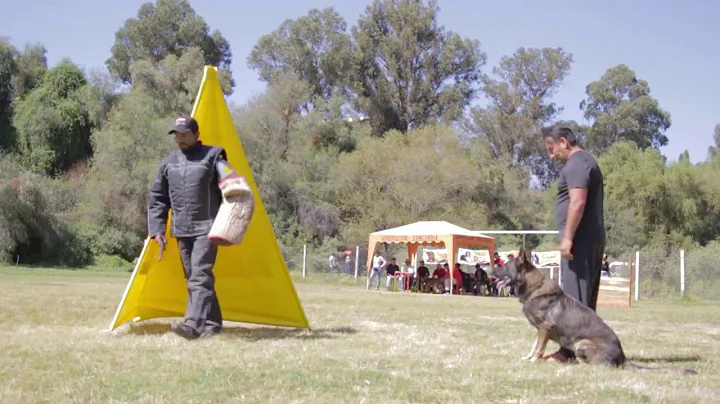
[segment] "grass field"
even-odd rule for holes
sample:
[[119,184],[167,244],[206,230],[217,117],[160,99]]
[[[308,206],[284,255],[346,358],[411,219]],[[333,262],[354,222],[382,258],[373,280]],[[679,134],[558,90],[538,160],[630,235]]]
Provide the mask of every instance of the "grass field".
[[534,332],[522,316],[517,299],[426,295],[364,291],[365,287],[300,280],[295,284],[314,331],[298,331],[228,323],[225,333],[211,340],[186,341],[163,331],[167,328],[157,324],[133,328],[133,332],[111,335],[106,332],[130,274],[125,272],[0,268],[0,403],[128,402],[361,403],[439,402],[446,403],[512,403],[657,402],[680,403],[716,402],[720,392],[720,308],[713,304],[665,304],[642,301],[631,309],[599,309],[599,313],[618,332],[628,356],[646,366],[692,366],[700,375],[680,377],[674,375],[637,373],[627,370],[595,369],[588,366],[519,362],[534,341]]

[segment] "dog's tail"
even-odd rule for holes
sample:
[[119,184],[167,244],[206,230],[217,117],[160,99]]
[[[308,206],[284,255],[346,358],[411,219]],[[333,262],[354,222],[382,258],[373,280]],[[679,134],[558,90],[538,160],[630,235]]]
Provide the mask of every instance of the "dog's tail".
[[667,367],[653,368],[641,366],[634,363],[628,360],[626,360],[622,367],[636,371],[647,372],[670,373],[675,373],[685,375],[693,375],[698,372],[691,368],[679,368]]

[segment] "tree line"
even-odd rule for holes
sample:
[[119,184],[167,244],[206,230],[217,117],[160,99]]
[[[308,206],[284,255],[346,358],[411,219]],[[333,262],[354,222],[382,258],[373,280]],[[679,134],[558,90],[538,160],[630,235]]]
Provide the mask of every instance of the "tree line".
[[[435,1],[373,0],[352,27],[333,8],[313,9],[300,18],[288,20],[258,39],[246,62],[267,85],[266,92],[233,109],[236,127],[281,245],[288,253],[307,243],[323,254],[366,242],[369,232],[418,220],[447,220],[470,229],[552,229],[551,207],[558,166],[549,159],[537,134],[542,127],[556,123],[565,107],[551,101],[572,70],[573,54],[562,48],[520,48],[491,67],[478,39],[463,37],[438,23],[439,9]],[[163,134],[173,117],[191,110],[205,63],[220,66],[225,94],[233,94],[231,42],[208,25],[185,0],[159,0],[146,3],[118,29],[104,68],[85,71],[68,59],[48,67],[44,45],[30,43],[19,49],[7,38],[0,41],[0,236],[0,259],[25,262],[81,266],[108,255],[130,261],[138,254],[146,233],[147,186],[162,155],[176,146]],[[567,122],[580,136],[582,146],[597,156],[605,175],[608,252],[616,257],[643,247],[667,255],[678,249],[716,248],[720,231],[720,126],[707,129],[714,142],[704,163],[692,164],[686,152],[671,164],[658,150],[667,144],[671,117],[652,94],[650,85],[624,64],[608,67],[602,76],[587,84],[584,99],[578,101],[584,122]],[[530,245],[552,247],[554,240],[529,238]]]

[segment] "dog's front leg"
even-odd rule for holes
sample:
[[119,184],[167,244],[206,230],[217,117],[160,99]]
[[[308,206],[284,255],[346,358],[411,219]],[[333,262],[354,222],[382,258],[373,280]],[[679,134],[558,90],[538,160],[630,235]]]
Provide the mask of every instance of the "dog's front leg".
[[550,334],[548,329],[543,328],[538,328],[538,334],[536,348],[530,361],[534,362],[542,359],[544,354],[549,337]]
[[539,338],[537,336],[536,339],[529,353],[525,356],[521,358],[521,360],[526,361],[532,358],[537,348],[539,342]]

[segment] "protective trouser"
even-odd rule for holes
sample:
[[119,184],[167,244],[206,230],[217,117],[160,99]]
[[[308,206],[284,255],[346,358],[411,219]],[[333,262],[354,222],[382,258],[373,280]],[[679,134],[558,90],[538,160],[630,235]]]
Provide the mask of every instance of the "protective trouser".
[[213,272],[213,267],[216,261],[218,246],[210,242],[207,236],[199,236],[195,237],[179,237],[177,240],[188,289],[188,299],[185,317],[185,324],[191,327],[200,333],[208,329],[220,330],[222,326],[222,315],[218,299],[215,290],[215,278]]

